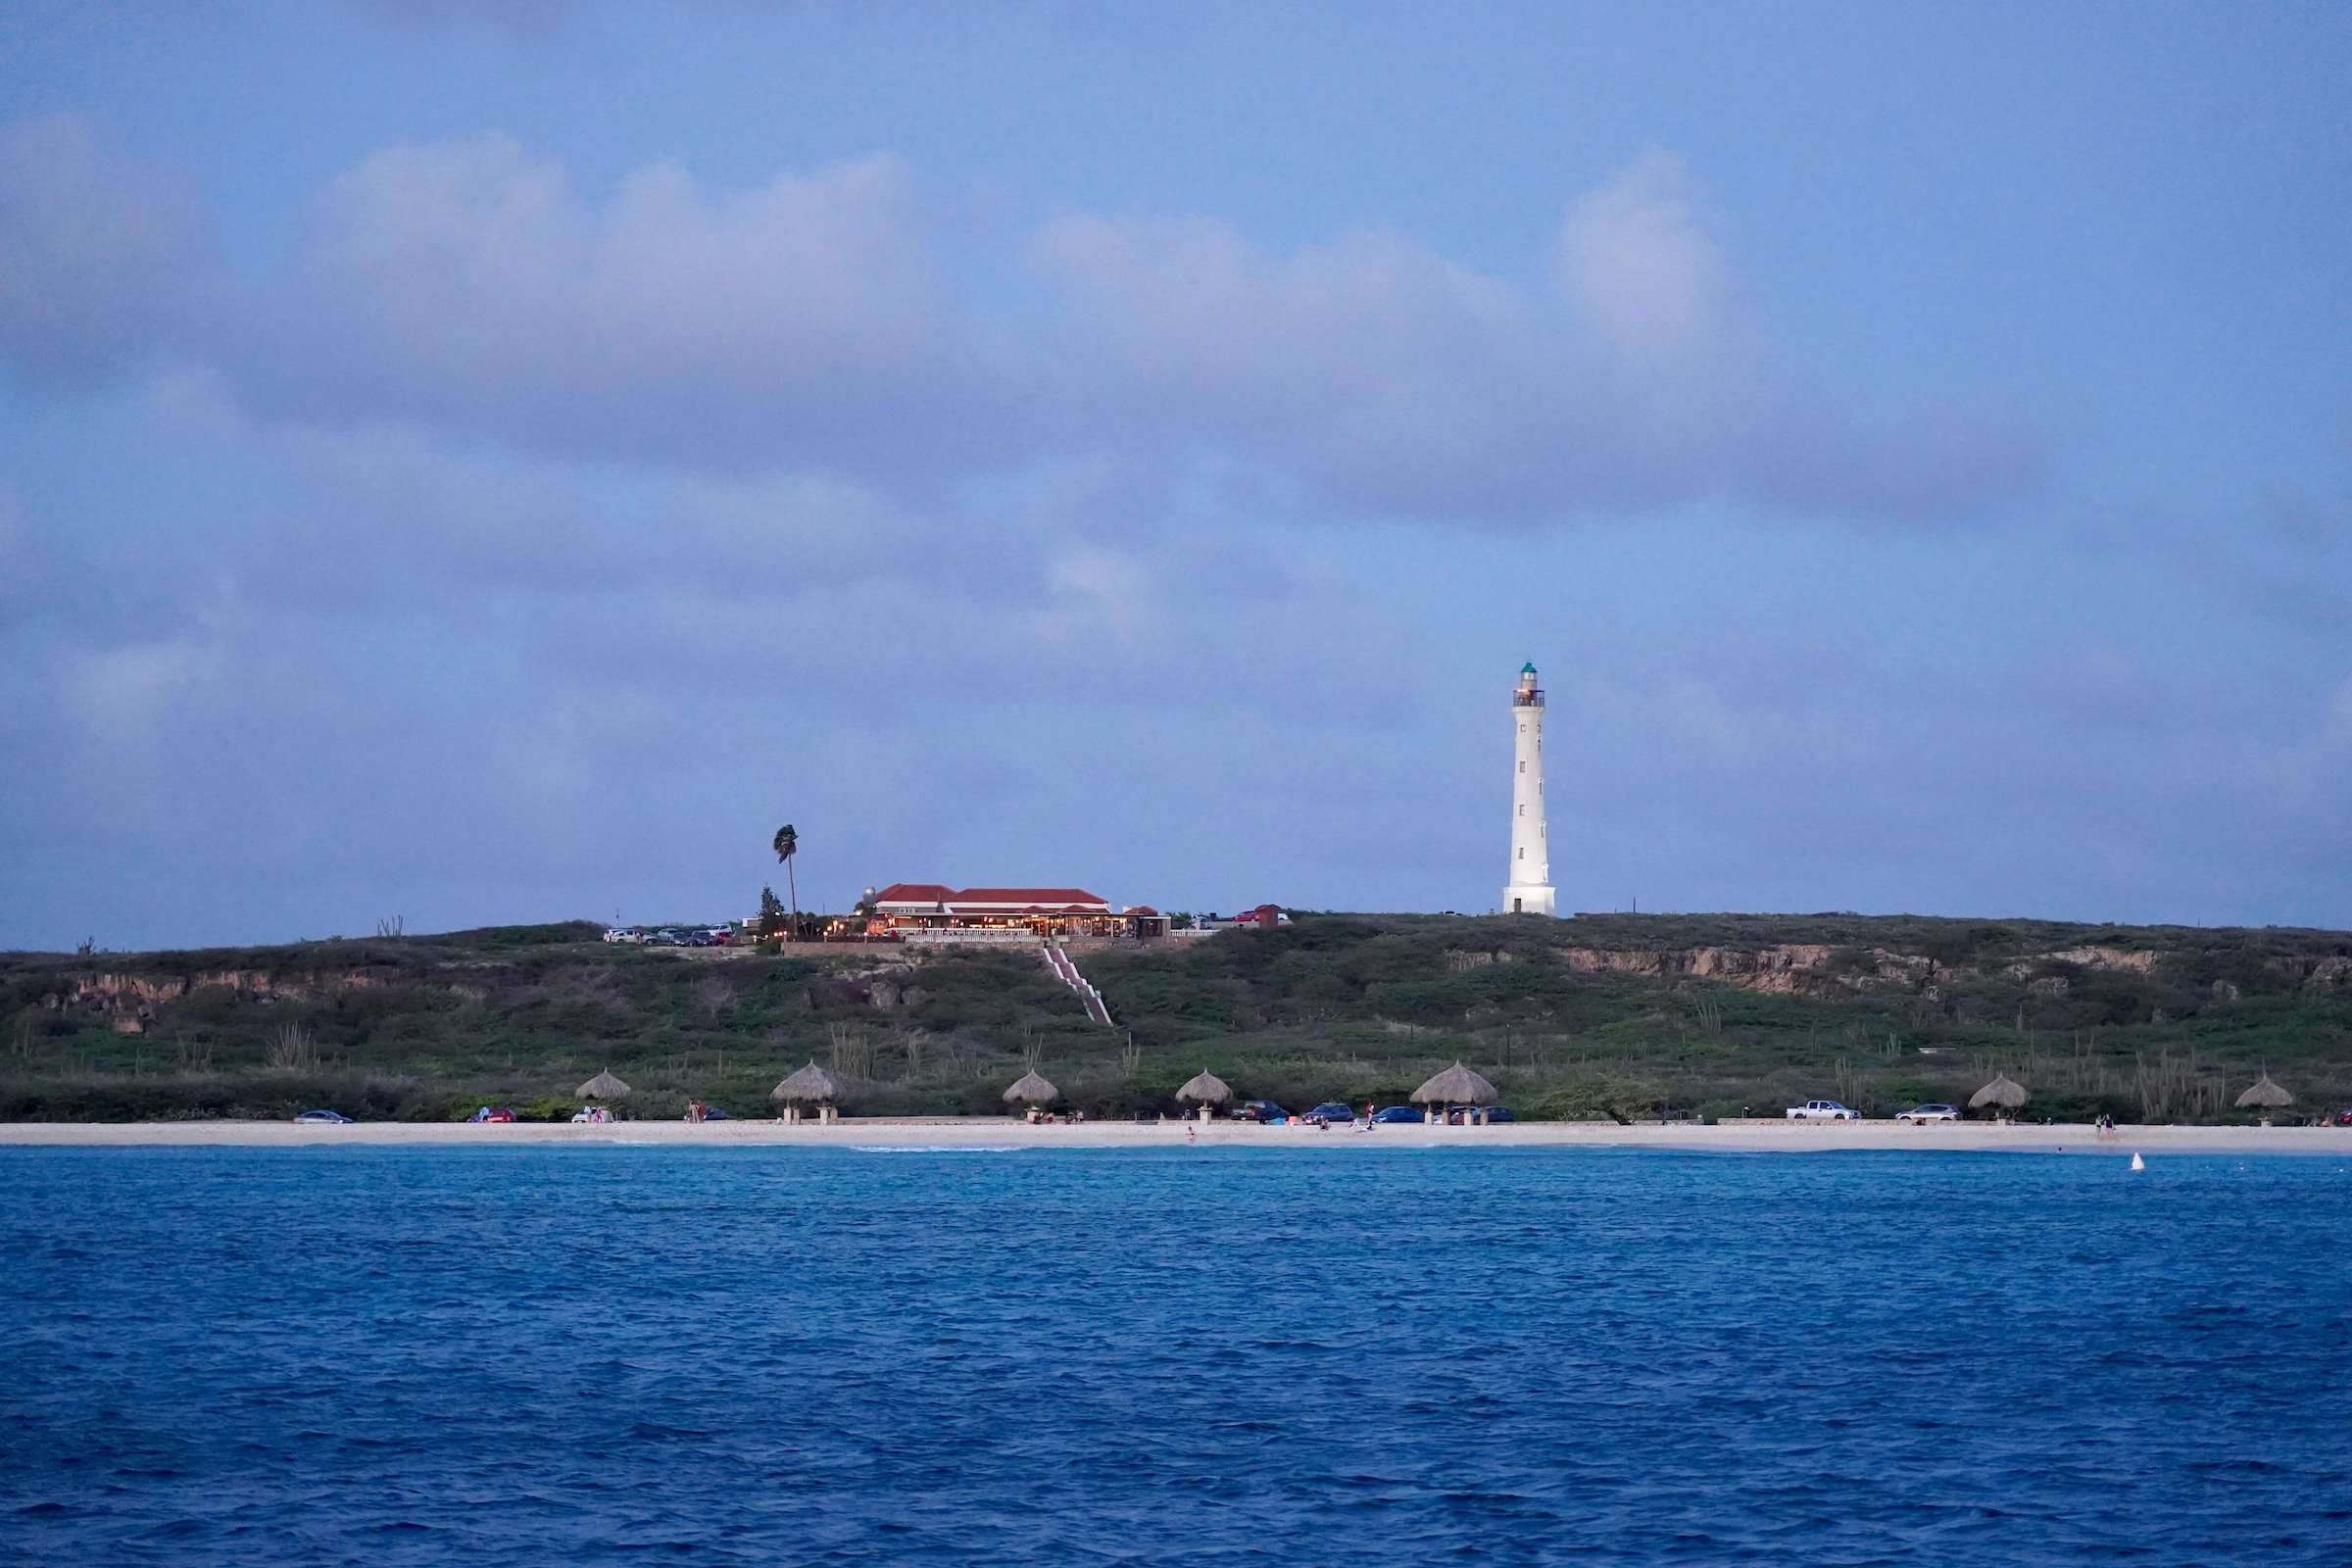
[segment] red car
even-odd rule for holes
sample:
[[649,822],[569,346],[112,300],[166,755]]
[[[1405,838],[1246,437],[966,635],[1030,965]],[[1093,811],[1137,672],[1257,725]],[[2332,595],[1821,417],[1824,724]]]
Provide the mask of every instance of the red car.
[[517,1120],[515,1112],[508,1107],[496,1107],[484,1106],[466,1119],[470,1123],[512,1123]]

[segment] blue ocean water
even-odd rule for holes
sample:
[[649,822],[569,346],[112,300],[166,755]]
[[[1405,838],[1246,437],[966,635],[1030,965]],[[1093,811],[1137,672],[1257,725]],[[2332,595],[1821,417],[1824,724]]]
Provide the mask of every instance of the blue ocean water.
[[2352,1562],[2352,1160],[2165,1158],[2134,1178],[2116,1157],[1941,1154],[1717,1155],[1568,1149],[931,1152],[481,1149],[0,1151],[0,1560],[73,1564],[1302,1562],[2332,1563]]

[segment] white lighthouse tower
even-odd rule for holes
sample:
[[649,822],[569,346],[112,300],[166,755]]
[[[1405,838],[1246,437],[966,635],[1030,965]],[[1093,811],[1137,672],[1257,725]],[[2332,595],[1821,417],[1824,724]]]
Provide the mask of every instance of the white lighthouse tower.
[[1555,914],[1555,894],[1549,872],[1545,811],[1543,729],[1545,702],[1533,662],[1524,665],[1512,697],[1514,731],[1514,761],[1509,873],[1500,907],[1508,913]]

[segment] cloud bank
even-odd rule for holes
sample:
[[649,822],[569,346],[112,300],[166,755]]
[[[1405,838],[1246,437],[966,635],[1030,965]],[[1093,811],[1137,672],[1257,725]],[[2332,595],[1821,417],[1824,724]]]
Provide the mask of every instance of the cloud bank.
[[537,453],[714,470],[824,469],[906,486],[1093,449],[1241,466],[1326,506],[1434,521],[1514,521],[1657,510],[1714,498],[1885,525],[1937,525],[1989,516],[2041,481],[2043,453],[2022,425],[1926,411],[1863,415],[1813,395],[1740,294],[1686,170],[1653,152],[1570,206],[1533,286],[1480,273],[1393,232],[1366,229],[1278,254],[1217,218],[1063,216],[1037,228],[1016,260],[1045,293],[1041,309],[1014,317],[983,305],[943,267],[912,172],[885,155],[779,176],[758,189],[712,193],[673,163],[643,166],[602,195],[581,192],[563,164],[502,135],[383,150],[318,194],[301,239],[275,275],[216,297],[200,207],[150,173],[106,157],[86,123],[51,121],[15,127],[0,144],[0,353],[34,384],[83,385],[172,354],[210,367],[258,418],[293,424],[411,423]]

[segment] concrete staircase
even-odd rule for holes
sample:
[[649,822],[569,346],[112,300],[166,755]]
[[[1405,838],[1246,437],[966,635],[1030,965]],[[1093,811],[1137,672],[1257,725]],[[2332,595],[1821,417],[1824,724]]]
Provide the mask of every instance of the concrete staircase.
[[1057,978],[1079,996],[1089,1014],[1096,1022],[1107,1027],[1112,1025],[1112,1019],[1099,991],[1086,980],[1068,955],[1058,944],[1049,943],[1044,948],[1045,960]]

